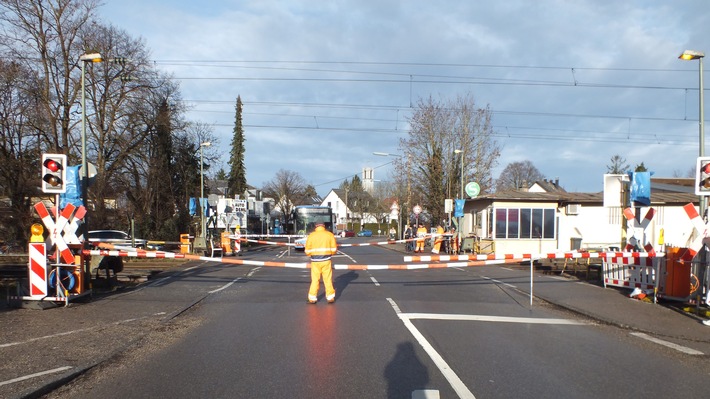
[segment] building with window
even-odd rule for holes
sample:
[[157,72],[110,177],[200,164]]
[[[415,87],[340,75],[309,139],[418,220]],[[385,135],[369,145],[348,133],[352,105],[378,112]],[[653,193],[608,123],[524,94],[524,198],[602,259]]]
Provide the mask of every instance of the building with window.
[[[492,247],[497,254],[542,253],[580,249],[596,250],[623,247],[632,237],[643,243],[652,243],[657,250],[663,250],[664,245],[687,246],[694,232],[693,227],[683,208],[688,203],[698,204],[698,197],[681,184],[675,187],[664,181],[663,188],[652,189],[650,207],[633,208],[638,222],[629,224],[623,214],[624,208],[619,201],[610,205],[608,198],[610,193],[570,193],[560,190],[549,192],[542,190],[537,192],[523,191],[500,192],[467,200],[464,209],[465,214],[461,230],[465,237],[475,236],[481,240],[483,247]],[[647,214],[650,208],[654,208],[654,215],[646,229],[640,228],[640,222]],[[611,196],[620,198],[623,193],[616,192]]]

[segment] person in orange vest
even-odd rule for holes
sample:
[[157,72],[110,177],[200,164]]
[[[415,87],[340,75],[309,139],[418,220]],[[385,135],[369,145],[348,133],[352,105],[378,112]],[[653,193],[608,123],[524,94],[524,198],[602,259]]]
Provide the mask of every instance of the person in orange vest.
[[450,250],[452,254],[459,254],[458,235],[456,231],[456,228],[452,226],[449,234],[451,235],[449,239],[450,241]]
[[441,225],[437,225],[436,231],[436,235],[434,238],[434,243],[432,247],[432,253],[435,254],[439,254],[444,238],[443,233],[444,235],[444,230],[442,226]]
[[332,273],[331,256],[337,253],[337,244],[333,233],[325,229],[324,223],[318,222],[315,229],[307,238],[304,251],[306,255],[310,257],[311,261],[311,282],[308,294],[307,302],[314,305],[317,301],[317,297],[320,286],[321,275],[323,280],[327,302],[331,304],[335,302],[335,291],[332,279]]
[[418,226],[417,233],[416,247],[414,252],[420,252],[420,253],[424,251],[425,242],[425,238],[427,234],[427,230],[425,226],[423,224]]

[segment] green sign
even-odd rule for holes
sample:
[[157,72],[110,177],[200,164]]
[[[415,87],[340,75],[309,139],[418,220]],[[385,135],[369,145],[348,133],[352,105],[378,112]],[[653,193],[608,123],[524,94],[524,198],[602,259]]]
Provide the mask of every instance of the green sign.
[[466,184],[465,189],[466,194],[471,198],[474,198],[478,196],[480,192],[480,187],[478,183],[474,182],[470,182]]

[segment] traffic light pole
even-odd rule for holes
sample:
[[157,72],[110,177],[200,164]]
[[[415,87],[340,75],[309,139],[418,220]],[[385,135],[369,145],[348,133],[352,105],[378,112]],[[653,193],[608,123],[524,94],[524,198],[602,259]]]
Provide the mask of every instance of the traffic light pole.
[[[86,141],[86,105],[85,82],[85,68],[86,60],[81,60],[81,104],[82,108],[81,129],[81,176],[80,180],[81,184],[81,197],[82,203],[88,211],[88,204],[87,198],[88,188],[87,148]],[[84,234],[88,233],[88,212],[84,219]]]

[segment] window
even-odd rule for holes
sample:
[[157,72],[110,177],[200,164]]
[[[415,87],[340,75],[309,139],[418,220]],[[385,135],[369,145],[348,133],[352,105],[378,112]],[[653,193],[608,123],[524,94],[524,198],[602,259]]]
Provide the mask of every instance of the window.
[[555,208],[544,209],[520,208],[496,208],[494,213],[495,217],[495,238],[520,239],[555,239]]

